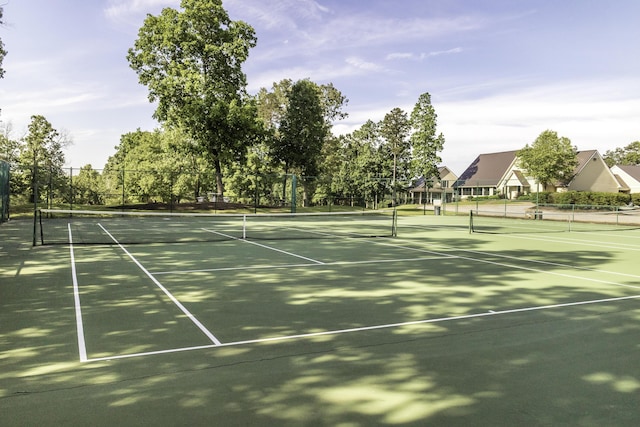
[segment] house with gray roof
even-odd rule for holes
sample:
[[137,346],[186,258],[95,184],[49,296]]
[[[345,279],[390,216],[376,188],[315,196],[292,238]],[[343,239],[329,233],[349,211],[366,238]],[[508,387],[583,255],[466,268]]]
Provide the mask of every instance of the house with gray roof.
[[460,176],[454,186],[454,188],[459,196],[463,198],[486,196],[492,196],[500,194],[499,187],[499,183],[504,181],[509,171],[515,167],[516,161],[517,150],[494,153],[480,154],[467,168]]
[[559,192],[566,191],[624,192],[625,188],[612,173],[597,150],[589,150],[577,152],[577,164],[572,179],[567,183],[555,183],[543,188],[520,167],[517,156],[518,150],[501,152],[484,154],[479,155],[461,175],[454,187],[461,198],[492,196],[498,195],[510,199],[514,199],[521,195],[543,191]]

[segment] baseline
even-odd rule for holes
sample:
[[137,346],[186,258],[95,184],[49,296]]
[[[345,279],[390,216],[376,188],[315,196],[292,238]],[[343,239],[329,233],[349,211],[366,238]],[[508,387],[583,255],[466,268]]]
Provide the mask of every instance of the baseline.
[[164,350],[120,355],[89,359],[88,362],[97,362],[148,356],[167,354],[215,348],[237,346],[303,339],[324,336],[337,335],[403,327],[408,326],[448,322],[453,321],[521,313],[547,310],[559,308],[571,307],[622,301],[636,299],[640,299],[640,295],[629,296],[555,304],[486,312],[464,315],[437,318],[370,326],[292,335],[249,340],[225,343],[218,345],[205,345]]

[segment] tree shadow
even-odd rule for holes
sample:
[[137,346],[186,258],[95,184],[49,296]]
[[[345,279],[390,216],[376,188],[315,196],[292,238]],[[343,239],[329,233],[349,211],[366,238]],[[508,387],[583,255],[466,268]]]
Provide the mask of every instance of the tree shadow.
[[[428,235],[407,239],[401,244],[432,251],[433,259],[418,251],[415,260],[403,255],[398,262],[382,262],[392,253],[381,249],[361,252],[362,258],[378,256],[377,262],[362,264],[333,262],[315,266],[273,268],[264,255],[245,249],[243,262],[265,268],[157,276],[210,329],[222,332],[221,341],[234,345],[80,364],[77,360],[76,332],[68,263],[60,249],[40,248],[14,260],[0,259],[2,269],[15,261],[22,265],[18,275],[4,274],[0,287],[2,364],[0,410],[8,424],[112,424],[337,425],[637,425],[636,403],[640,382],[637,359],[640,330],[640,309],[634,299],[505,313],[510,310],[632,296],[637,290],[589,280],[601,278],[593,271],[623,263],[619,251],[601,249],[564,251],[562,263],[540,265],[529,261],[548,261],[551,251],[512,246],[497,251],[491,241],[475,238]],[[174,309],[156,289],[124,266],[115,271],[108,264],[122,266],[121,254],[98,250],[79,267],[88,317],[94,316],[87,331],[96,355],[205,344],[183,314],[166,314]],[[190,256],[180,248],[140,251],[139,258],[152,257],[198,270],[203,265],[194,258],[209,255],[217,266],[238,265],[239,254],[228,248],[197,248]],[[386,328],[241,344],[246,340],[427,320],[441,320]],[[337,260],[356,250],[357,243],[326,244],[314,242],[315,253],[323,257],[332,252]],[[623,285],[640,286],[638,277],[615,278]],[[102,280],[87,284],[90,272]]]

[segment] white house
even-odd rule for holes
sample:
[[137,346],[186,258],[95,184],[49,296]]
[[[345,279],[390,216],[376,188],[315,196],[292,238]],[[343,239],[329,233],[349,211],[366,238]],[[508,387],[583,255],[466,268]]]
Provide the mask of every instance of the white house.
[[625,185],[628,190],[628,192],[632,194],[636,193],[640,193],[640,165],[616,165],[611,168],[611,171],[621,183]]

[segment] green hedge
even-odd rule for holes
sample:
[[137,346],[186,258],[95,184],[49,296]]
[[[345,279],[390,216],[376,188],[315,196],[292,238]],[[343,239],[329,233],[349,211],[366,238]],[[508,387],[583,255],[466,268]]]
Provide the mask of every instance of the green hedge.
[[627,206],[629,203],[640,204],[640,194],[634,194],[632,195],[620,193],[588,192],[571,191],[567,192],[559,193],[542,192],[537,195],[531,192],[529,200],[543,204],[566,205],[615,206]]

